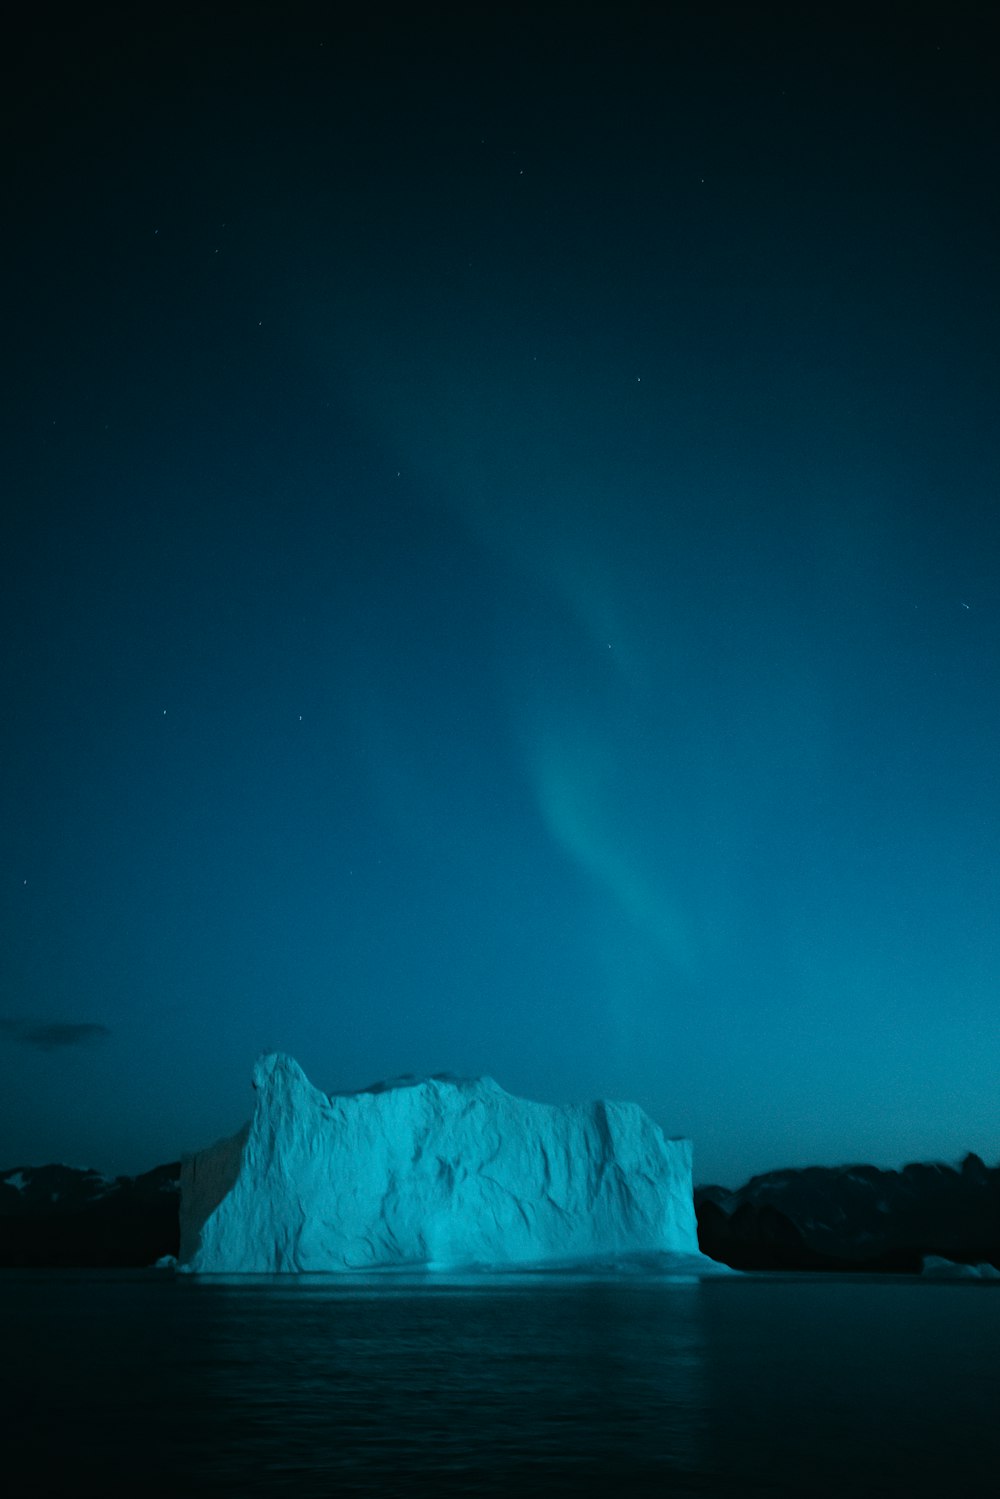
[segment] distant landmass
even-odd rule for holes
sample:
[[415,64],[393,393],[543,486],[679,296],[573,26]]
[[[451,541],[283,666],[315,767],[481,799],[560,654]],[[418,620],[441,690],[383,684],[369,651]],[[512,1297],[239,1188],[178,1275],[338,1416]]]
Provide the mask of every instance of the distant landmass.
[[179,1162],[159,1166],[137,1177],[108,1177],[93,1169],[79,1169],[63,1165],[23,1166],[0,1172],[0,1267],[147,1267],[165,1255],[176,1256],[179,1243]]
[[969,1265],[989,1264],[1000,1270],[1000,1166],[991,1168],[971,1152],[957,1167],[940,1164],[911,1164],[898,1171],[863,1165],[780,1170],[756,1176],[736,1191],[710,1185],[694,1189],[700,1244],[706,1254],[737,1269],[919,1272],[926,1256]]

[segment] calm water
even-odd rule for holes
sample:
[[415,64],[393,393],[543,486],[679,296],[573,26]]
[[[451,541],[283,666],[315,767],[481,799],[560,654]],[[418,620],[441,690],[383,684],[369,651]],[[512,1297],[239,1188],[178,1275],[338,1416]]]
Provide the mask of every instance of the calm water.
[[83,1496],[167,1492],[180,1495],[527,1494],[621,1493],[720,1496],[940,1496],[995,1492],[1000,1456],[1000,1285],[847,1278],[734,1277],[693,1283],[536,1281],[481,1285],[344,1285],[313,1281],[195,1282],[169,1273],[0,1273],[3,1471],[22,1475],[13,1492]]

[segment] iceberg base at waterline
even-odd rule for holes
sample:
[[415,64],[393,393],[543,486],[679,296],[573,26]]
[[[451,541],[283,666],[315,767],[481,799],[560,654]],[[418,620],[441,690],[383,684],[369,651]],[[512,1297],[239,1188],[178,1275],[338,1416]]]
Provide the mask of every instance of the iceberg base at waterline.
[[670,1138],[635,1104],[606,1102],[560,1106],[517,1099],[488,1078],[404,1078],[350,1094],[326,1095],[311,1084],[295,1061],[277,1053],[260,1058],[254,1070],[255,1108],[250,1122],[236,1134],[182,1162],[179,1270],[200,1274],[361,1273],[376,1271],[465,1271],[586,1266],[707,1273],[722,1269],[699,1252],[693,1197],[690,1141]]

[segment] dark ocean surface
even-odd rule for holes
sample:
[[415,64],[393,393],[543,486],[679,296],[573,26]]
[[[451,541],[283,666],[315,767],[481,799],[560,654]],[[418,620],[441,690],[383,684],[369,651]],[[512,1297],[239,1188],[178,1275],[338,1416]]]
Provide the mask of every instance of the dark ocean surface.
[[16,1494],[123,1495],[585,1494],[592,1493],[724,1496],[944,1496],[994,1493],[1000,1468],[1000,1283],[926,1282],[904,1277],[735,1276],[688,1282],[629,1280],[618,1283],[544,1277],[463,1283],[381,1281],[348,1285],[319,1279],[199,1281],[162,1272],[0,1272],[3,1470]]

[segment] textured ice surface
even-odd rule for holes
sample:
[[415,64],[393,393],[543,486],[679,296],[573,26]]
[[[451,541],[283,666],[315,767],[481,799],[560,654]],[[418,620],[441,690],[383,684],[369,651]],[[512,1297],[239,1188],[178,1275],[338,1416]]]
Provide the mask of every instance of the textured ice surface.
[[568,1263],[649,1254],[693,1257],[689,1263],[714,1268],[698,1251],[689,1141],[666,1139],[659,1127],[635,1104],[599,1102],[581,1106],[554,1106],[514,1098],[489,1079],[466,1080],[444,1077],[388,1083],[356,1094],[327,1096],[311,1085],[296,1062],[283,1055],[260,1058],[253,1074],[257,1100],[252,1120],[237,1135],[191,1157],[181,1167],[181,1266],[200,1273],[359,1272],[381,1269],[456,1269]]

